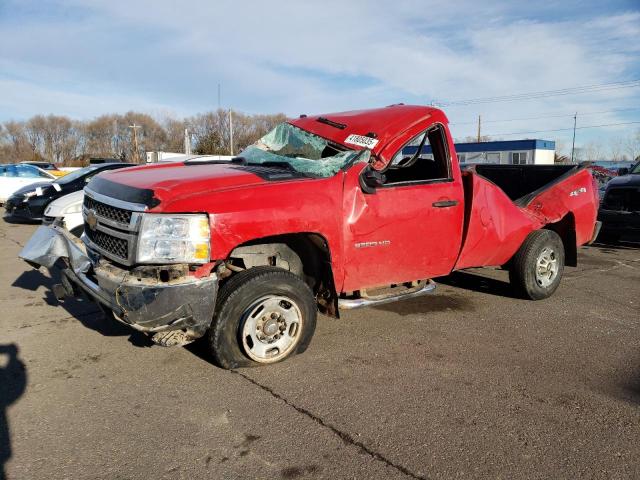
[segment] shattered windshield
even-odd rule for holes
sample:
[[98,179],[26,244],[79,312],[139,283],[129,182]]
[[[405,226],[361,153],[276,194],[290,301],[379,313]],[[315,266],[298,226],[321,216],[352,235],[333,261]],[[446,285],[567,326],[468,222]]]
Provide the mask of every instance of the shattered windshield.
[[302,174],[317,177],[326,178],[334,175],[362,152],[351,150],[343,150],[323,138],[287,123],[281,123],[270,132],[241,152],[239,156],[245,160],[247,165],[262,164],[294,170]]

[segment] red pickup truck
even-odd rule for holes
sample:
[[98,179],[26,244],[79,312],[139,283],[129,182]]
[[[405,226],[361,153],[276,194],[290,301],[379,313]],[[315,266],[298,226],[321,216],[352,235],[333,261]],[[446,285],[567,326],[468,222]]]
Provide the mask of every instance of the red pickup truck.
[[431,107],[396,105],[377,109],[308,116],[285,122],[229,162],[188,160],[182,163],[135,167],[97,175],[86,187],[84,205],[85,231],[80,241],[59,226],[40,227],[20,255],[31,264],[49,267],[62,260],[63,283],[53,288],[57,298],[85,293],[120,321],[148,334],[161,345],[185,344],[206,336],[215,363],[225,368],[272,363],[306,350],[315,330],[317,311],[337,317],[342,310],[400,300],[434,291],[434,279],[468,267],[501,266],[509,270],[511,282],[522,297],[537,300],[550,296],[557,289],[565,265],[576,266],[578,247],[593,240],[597,232],[598,193],[590,171],[575,166],[481,165],[461,171],[444,112]]

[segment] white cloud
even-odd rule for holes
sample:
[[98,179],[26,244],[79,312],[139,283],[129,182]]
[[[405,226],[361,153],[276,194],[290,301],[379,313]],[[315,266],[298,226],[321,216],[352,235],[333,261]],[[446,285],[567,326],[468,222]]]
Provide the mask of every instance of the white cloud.
[[[73,21],[53,15],[0,28],[0,65],[14,97],[0,101],[1,112],[27,116],[45,109],[84,117],[115,110],[142,109],[192,113],[217,107],[217,82],[223,83],[223,104],[248,112],[284,111],[289,114],[368,107],[400,101],[427,103],[432,99],[451,100],[547,90],[640,78],[640,11],[606,13],[600,4],[598,17],[581,12],[551,20],[528,16],[538,12],[516,11],[510,3],[462,1],[444,6],[441,2],[405,1],[246,2],[193,0],[188,2],[97,0],[90,3],[66,0],[54,4],[52,11],[76,11]],[[640,105],[638,90],[621,90],[514,103],[500,103],[447,109],[451,121],[465,122],[480,113],[489,119],[529,117],[547,112],[598,111]],[[551,118],[545,120],[486,125],[496,133],[561,128],[571,124],[571,118]],[[613,112],[593,118],[594,123],[616,123],[628,119],[630,114]],[[457,136],[471,135],[474,126],[453,126]],[[590,139],[607,132],[588,133]]]

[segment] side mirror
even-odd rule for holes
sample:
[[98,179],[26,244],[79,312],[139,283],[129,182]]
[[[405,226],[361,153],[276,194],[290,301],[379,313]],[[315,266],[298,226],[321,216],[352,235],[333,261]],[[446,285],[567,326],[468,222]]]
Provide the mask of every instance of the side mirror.
[[630,168],[622,167],[624,168],[619,168],[617,172],[619,177],[620,176],[628,175],[630,170],[628,169]]
[[384,185],[386,180],[385,175],[376,170],[372,169],[369,165],[363,171],[360,176],[360,185],[364,193],[372,194],[375,193],[376,189]]

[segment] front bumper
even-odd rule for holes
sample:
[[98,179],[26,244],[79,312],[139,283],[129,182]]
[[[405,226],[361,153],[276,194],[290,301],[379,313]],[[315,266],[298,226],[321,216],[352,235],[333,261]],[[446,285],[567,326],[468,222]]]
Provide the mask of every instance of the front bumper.
[[139,331],[151,333],[182,330],[192,340],[205,334],[213,317],[218,286],[218,280],[215,272],[204,278],[196,278],[190,275],[176,276],[164,282],[161,275],[142,275],[140,271],[123,269],[99,259],[87,250],[84,243],[59,226],[40,226],[24,247],[19,256],[33,266],[52,268],[62,259],[63,286],[67,294],[75,295],[81,291],[100,304],[113,312],[116,319]]
[[633,212],[599,209],[598,220],[602,221],[602,233],[609,234],[625,235],[640,236],[640,212]]
[[5,211],[5,218],[20,219],[30,221],[37,221],[42,219],[44,210],[42,206],[33,206],[28,202],[23,201],[22,197],[11,197],[4,203]]

